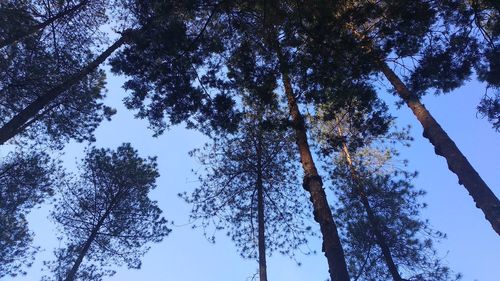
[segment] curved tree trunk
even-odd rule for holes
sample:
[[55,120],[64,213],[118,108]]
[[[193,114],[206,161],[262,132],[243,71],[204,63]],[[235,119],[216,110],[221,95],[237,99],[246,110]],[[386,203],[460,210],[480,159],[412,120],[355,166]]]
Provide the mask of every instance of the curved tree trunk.
[[98,67],[102,63],[117,49],[125,43],[127,39],[127,35],[123,34],[118,40],[91,62],[77,73],[71,76],[60,84],[55,86],[46,93],[35,100],[12,118],[0,128],[0,145],[4,144],[7,141],[26,128],[25,124],[31,119],[35,117],[43,109],[56,99],[64,92],[70,88]]
[[311,153],[307,138],[307,130],[305,126],[303,117],[299,109],[293,90],[289,76],[288,64],[282,52],[279,42],[275,39],[273,43],[279,62],[279,66],[286,95],[288,102],[289,111],[292,121],[292,125],[295,132],[300,158],[304,172],[303,188],[309,192],[313,208],[314,220],[319,223],[323,239],[322,250],[327,258],[329,269],[330,277],[332,281],[348,281],[350,280],[346,265],[344,253],[338,233],[337,227],[332,216],[331,209],[326,197],[321,176],[319,175]]
[[[381,227],[375,213],[372,209],[365,191],[362,185],[362,182],[358,175],[357,171],[352,162],[352,159],[346,143],[345,141],[342,141],[342,150],[350,170],[351,178],[354,184],[355,193],[358,195],[361,202],[367,214],[368,220],[377,242],[382,252],[385,262],[394,281],[403,281],[403,280],[395,263],[390,249],[386,242],[386,240],[381,230]],[[343,138],[343,133],[339,123],[337,129],[340,137]]]
[[446,159],[449,169],[459,177],[459,183],[464,186],[472,197],[476,204],[476,206],[482,210],[486,218],[490,223],[495,231],[500,235],[500,202],[493,192],[483,180],[456,145],[430,113],[420,101],[418,97],[411,93],[403,82],[389,67],[386,63],[381,63],[381,71],[393,86],[399,95],[412,111],[424,129],[423,136],[429,140],[434,147],[436,154],[442,156]]
[[13,36],[9,36],[3,40],[0,40],[0,49],[6,46],[16,43],[16,42],[25,38],[45,28],[56,21],[71,14],[75,12],[89,3],[89,0],[83,0],[78,4],[68,9],[64,10],[57,14],[38,24],[33,26],[27,31],[23,33],[17,34]]

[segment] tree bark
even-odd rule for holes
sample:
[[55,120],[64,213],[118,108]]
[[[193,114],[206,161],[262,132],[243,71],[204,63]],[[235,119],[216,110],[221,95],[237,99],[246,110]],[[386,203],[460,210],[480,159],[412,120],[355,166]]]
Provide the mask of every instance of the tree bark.
[[[379,63],[380,70],[392,85],[402,100],[406,103],[423,127],[423,136],[429,140],[433,146],[436,154],[445,158],[447,162],[449,170],[456,174],[459,180],[459,184],[463,185],[472,197],[476,204],[476,207],[481,209],[497,234],[500,235],[500,202],[496,196],[468,161],[453,141],[425,107],[417,96],[412,93],[394,71],[380,58]],[[360,40],[361,44],[361,48],[365,49],[368,53],[373,53],[373,42],[369,38],[358,32],[352,24],[348,23],[345,28],[350,30],[356,38]]]
[[[356,194],[358,194],[360,200],[367,214],[368,220],[377,242],[382,252],[385,262],[394,281],[403,281],[403,280],[395,263],[391,252],[389,247],[383,234],[378,220],[369,202],[369,200],[363,187],[362,182],[352,162],[352,159],[346,143],[345,141],[342,141],[342,150],[344,154],[346,161],[349,167],[350,171],[351,178],[354,184],[354,190]],[[338,123],[337,128],[340,138],[344,137],[343,132],[339,124]]]
[[0,49],[6,46],[16,43],[16,42],[33,34],[40,30],[45,28],[56,21],[73,13],[88,4],[89,0],[83,0],[78,4],[55,15],[49,18],[45,21],[33,26],[27,31],[23,33],[8,37],[4,40],[0,40]]
[[109,47],[95,59],[77,73],[73,75],[58,85],[52,88],[46,93],[35,100],[12,118],[0,128],[0,145],[4,143],[22,131],[23,126],[31,119],[35,117],[41,110],[52,102],[64,92],[70,88],[98,67],[102,63],[117,49],[125,43],[128,37],[128,32],[126,32],[113,44]]
[[260,128],[258,132],[257,153],[257,184],[258,216],[258,237],[259,271],[259,277],[260,281],[267,281],[267,272],[265,236],[265,215],[264,194],[264,190],[262,176],[262,136]]
[[495,231],[500,235],[500,201],[472,166],[456,145],[430,113],[420,101],[418,97],[411,93],[403,82],[389,67],[386,63],[381,63],[381,71],[392,85],[398,94],[411,110],[423,127],[423,136],[429,140],[434,147],[436,154],[442,156],[446,159],[449,169],[458,176],[459,181],[467,190],[475,202],[477,207],[481,209]]
[[313,208],[314,220],[319,223],[323,239],[322,250],[327,258],[329,269],[330,277],[332,281],[349,281],[349,276],[346,265],[344,253],[338,233],[324,189],[322,179],[318,172],[313,159],[308,142],[306,129],[303,117],[300,112],[293,90],[289,76],[288,63],[282,51],[278,41],[276,39],[273,43],[279,62],[279,69],[281,73],[284,88],[288,103],[289,111],[292,121],[292,125],[295,132],[300,158],[304,172],[303,188],[309,192]]

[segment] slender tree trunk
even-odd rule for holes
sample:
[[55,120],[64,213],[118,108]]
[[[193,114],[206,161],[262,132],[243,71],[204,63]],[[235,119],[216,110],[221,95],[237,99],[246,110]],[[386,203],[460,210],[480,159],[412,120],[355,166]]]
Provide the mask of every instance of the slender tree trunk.
[[99,220],[97,224],[94,226],[90,235],[87,239],[83,245],[82,249],[79,251],[78,256],[71,269],[66,276],[67,277],[63,280],[66,281],[74,281],[76,277],[77,272],[84,258],[87,254],[100,229],[102,225],[109,215],[111,211],[111,206],[103,215]]
[[[362,181],[358,175],[357,171],[352,162],[352,159],[346,143],[345,141],[342,141],[342,149],[347,163],[349,167],[350,171],[351,178],[354,184],[354,188],[355,192],[358,196],[364,207],[372,230],[375,236],[377,243],[381,249],[385,262],[394,281],[403,281],[403,280],[393,259],[391,251],[386,242],[386,240],[381,230],[381,227],[377,218],[369,202],[368,198],[364,189],[362,185]],[[337,129],[339,134],[339,137],[343,138],[343,132],[338,121]]]
[[313,206],[314,219],[319,223],[323,239],[322,249],[328,261],[330,277],[332,281],[349,281],[349,276],[346,265],[344,253],[338,233],[337,227],[332,216],[331,209],[326,197],[321,176],[319,175],[310,150],[307,138],[307,130],[305,126],[303,117],[300,112],[293,90],[289,76],[288,63],[282,51],[278,41],[276,39],[273,43],[278,57],[280,70],[288,103],[289,111],[292,121],[292,125],[296,135],[296,140],[304,173],[304,178],[303,185],[304,189],[310,193],[310,200]]
[[27,122],[34,117],[45,107],[55,100],[64,92],[76,84],[86,76],[96,69],[99,65],[105,61],[112,53],[126,42],[128,32],[126,32],[113,44],[85,67],[75,74],[69,77],[66,80],[52,88],[46,93],[35,100],[20,112],[12,118],[0,128],[0,145],[4,143],[22,131],[22,129]]
[[381,63],[381,71],[393,86],[399,95],[412,111],[423,127],[423,136],[428,139],[434,147],[436,154],[444,157],[448,164],[448,168],[459,177],[459,183],[464,186],[472,197],[476,204],[476,206],[482,210],[486,218],[490,223],[495,231],[500,235],[500,202],[493,192],[483,180],[456,145],[430,113],[420,101],[418,97],[411,93],[404,83],[389,67],[386,63]]
[[21,40],[45,28],[56,21],[73,13],[88,4],[89,0],[83,0],[78,4],[68,9],[64,10],[57,14],[49,18],[45,21],[35,25],[25,32],[11,36],[9,36],[5,39],[0,41],[0,49],[4,47],[15,43],[20,40]]
[[265,211],[264,198],[264,190],[262,176],[262,134],[259,128],[258,134],[257,151],[257,182],[258,216],[258,236],[259,270],[259,277],[260,281],[267,281],[267,266],[266,262],[265,227],[265,216],[264,209]]

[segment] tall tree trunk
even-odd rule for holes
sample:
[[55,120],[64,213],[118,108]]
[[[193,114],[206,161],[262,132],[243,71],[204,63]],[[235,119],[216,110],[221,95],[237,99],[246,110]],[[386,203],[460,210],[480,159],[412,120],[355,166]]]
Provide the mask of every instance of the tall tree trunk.
[[257,151],[257,185],[258,219],[258,239],[259,277],[260,281],[267,281],[267,266],[266,262],[265,227],[265,216],[264,209],[265,211],[264,198],[264,190],[262,176],[262,134],[259,128],[258,134]]
[[349,281],[349,276],[346,265],[344,253],[338,233],[337,227],[332,216],[331,209],[326,197],[321,176],[319,175],[312,156],[308,142],[307,135],[307,131],[302,114],[301,114],[294,94],[289,75],[289,70],[288,63],[282,51],[278,41],[274,38],[273,46],[278,57],[280,70],[287,100],[293,128],[295,132],[297,144],[304,173],[303,188],[310,193],[310,200],[313,206],[314,219],[319,223],[323,239],[322,250],[327,258],[329,269],[330,277],[332,281]]
[[399,95],[412,111],[423,127],[423,136],[428,139],[434,147],[436,154],[444,157],[448,164],[448,168],[459,177],[459,183],[464,186],[472,197],[476,204],[476,206],[482,210],[486,218],[491,224],[494,230],[500,235],[500,201],[472,166],[456,145],[430,113],[420,101],[418,97],[411,93],[403,82],[389,67],[386,63],[381,63],[381,71],[393,86]]
[[[380,70],[392,85],[402,100],[406,103],[423,127],[423,136],[429,140],[433,146],[436,154],[442,156],[446,159],[449,170],[458,175],[459,183],[465,187],[476,203],[476,207],[481,209],[497,234],[500,235],[500,202],[496,196],[468,161],[453,141],[425,107],[417,96],[413,94],[393,70],[381,59],[379,63]],[[355,37],[361,42],[361,48],[369,53],[373,53],[374,46],[372,40],[357,31],[353,24],[349,23],[345,27],[352,32]]]
[[[346,143],[345,141],[342,141],[342,150],[350,170],[351,179],[354,184],[354,192],[358,195],[361,202],[367,214],[368,220],[377,242],[382,252],[385,262],[394,281],[403,281],[403,280],[393,259],[391,251],[386,242],[386,240],[383,234],[380,226],[379,221],[370,205],[369,200],[366,194],[366,190],[363,188],[362,181],[359,176],[352,162],[352,159]],[[343,132],[340,125],[338,121],[337,129],[339,134],[339,137],[343,138]]]
[[27,37],[45,28],[56,21],[71,14],[75,12],[89,3],[89,0],[83,0],[78,4],[68,9],[64,10],[57,14],[40,23],[33,26],[30,29],[23,33],[18,34],[11,36],[9,36],[3,40],[0,40],[0,49],[6,46],[13,44],[22,39]]
[[22,129],[27,122],[38,114],[41,110],[52,102],[64,92],[76,84],[86,76],[93,71],[102,63],[117,49],[125,43],[128,37],[129,32],[125,32],[116,42],[109,47],[95,59],[77,73],[71,76],[60,84],[52,88],[46,93],[35,100],[12,118],[0,128],[0,145],[4,143],[22,131]]
[[78,254],[78,256],[72,267],[66,276],[67,277],[63,280],[66,281],[74,281],[76,277],[77,272],[84,258],[87,254],[101,227],[109,215],[111,211],[112,207],[111,207],[106,210],[106,211],[95,226],[93,228],[90,235],[85,242],[82,247]]

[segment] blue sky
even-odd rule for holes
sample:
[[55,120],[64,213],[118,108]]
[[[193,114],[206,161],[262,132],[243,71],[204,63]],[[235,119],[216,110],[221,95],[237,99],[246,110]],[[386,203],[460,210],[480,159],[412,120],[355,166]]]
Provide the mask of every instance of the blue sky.
[[[114,281],[213,280],[219,281],[250,280],[257,271],[257,261],[241,259],[233,244],[220,232],[215,244],[208,243],[199,229],[193,230],[188,223],[189,206],[176,196],[178,192],[191,190],[197,186],[196,178],[190,170],[199,168],[199,163],[187,155],[188,151],[201,146],[206,140],[201,134],[178,127],[173,128],[158,138],[154,138],[145,121],[133,119],[133,113],[124,108],[121,101],[125,94],[121,86],[124,80],[110,75],[108,81],[108,97],[105,103],[118,109],[118,113],[111,122],[105,122],[98,129],[96,146],[114,148],[125,142],[130,142],[144,156],[157,155],[161,176],[158,182],[158,187],[151,195],[159,204],[167,218],[175,223],[173,231],[162,243],[154,245],[144,258],[141,271],[118,268],[115,276],[104,280]],[[379,94],[391,106],[399,126],[411,125],[415,140],[410,148],[401,150],[402,157],[410,160],[410,169],[419,170],[419,175],[414,184],[428,192],[424,199],[430,206],[423,211],[423,216],[429,219],[433,227],[448,234],[448,238],[437,245],[440,254],[454,271],[463,273],[465,280],[498,281],[500,274],[500,240],[463,187],[459,185],[456,176],[448,170],[444,159],[435,155],[431,144],[421,136],[422,129],[406,106],[398,110],[394,105],[395,99],[382,87]],[[428,95],[423,101],[483,178],[496,194],[500,196],[500,134],[494,132],[487,120],[476,118],[476,107],[484,91],[484,86],[472,81],[452,94],[437,96]],[[309,248],[319,251],[316,255],[305,256],[299,254],[300,266],[290,259],[276,255],[268,259],[269,280],[305,281],[310,280],[325,281],[328,277],[326,260],[322,254],[319,240],[313,240]],[[48,219],[48,206],[43,206],[32,211],[29,219],[30,227],[36,234],[34,243],[45,249],[37,255],[37,260],[26,276],[14,280],[40,280],[42,261],[51,258],[52,249],[58,245],[56,228]],[[75,171],[77,159],[81,158],[85,144],[70,143],[61,157],[69,171]]]

